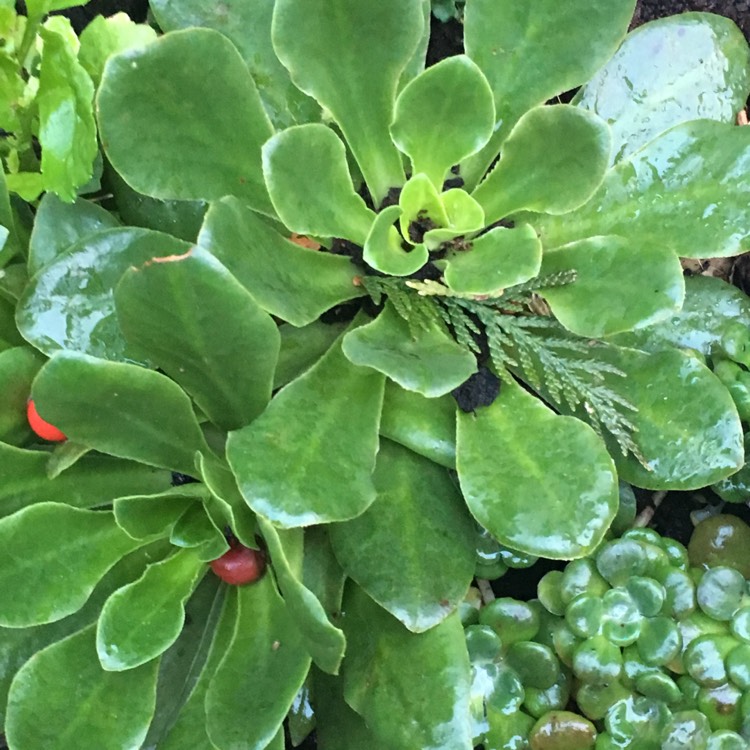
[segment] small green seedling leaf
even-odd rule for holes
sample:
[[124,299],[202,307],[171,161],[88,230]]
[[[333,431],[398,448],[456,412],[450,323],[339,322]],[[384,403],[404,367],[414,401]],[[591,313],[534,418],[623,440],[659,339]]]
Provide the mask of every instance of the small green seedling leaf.
[[606,122],[593,114],[569,105],[537,107],[526,113],[518,122],[509,135],[503,146],[502,158],[472,195],[484,209],[487,223],[492,223],[522,209],[553,214],[564,214],[584,204],[594,193],[601,183],[609,163],[611,136]]
[[82,510],[61,503],[41,502],[0,520],[0,625],[7,627],[26,627],[59,620],[82,607],[98,582],[119,559],[143,544],[130,537],[117,526],[111,512]]
[[429,224],[440,227],[446,227],[449,223],[449,219],[439,193],[439,189],[434,186],[427,174],[415,173],[405,184],[399,196],[399,205],[403,211],[399,221],[402,237],[411,242],[420,242],[419,236],[414,236],[410,229],[411,223],[429,220]]
[[343,339],[343,351],[347,358],[356,365],[372,368],[383,373],[403,387],[429,397],[437,397],[447,394],[469,378],[476,370],[476,360],[471,352],[457,344],[449,335],[441,323],[431,322],[413,332],[407,322],[402,318],[391,303],[387,303],[384,309],[375,320],[346,334]]
[[130,670],[154,659],[172,645],[179,635],[184,624],[184,606],[206,569],[205,565],[191,550],[180,550],[166,559],[150,565],[138,580],[117,590],[105,602],[97,626],[96,647],[101,665],[107,671],[121,671]]
[[421,73],[402,90],[395,104],[394,120],[391,126],[391,135],[397,147],[411,158],[413,174],[425,173],[437,190],[442,190],[444,180],[451,167],[483,148],[492,134],[495,121],[495,112],[492,91],[480,68],[465,55],[456,55],[442,60]]
[[393,224],[402,214],[402,207],[393,205],[386,208],[377,215],[371,227],[364,246],[363,259],[369,266],[382,273],[394,276],[407,276],[415,272],[429,260],[429,254],[427,249],[422,243],[407,250],[403,247],[404,241]]
[[440,196],[448,218],[447,227],[431,229],[425,233],[424,238],[425,245],[431,250],[436,250],[443,243],[464,235],[470,235],[485,227],[486,222],[484,212],[479,203],[463,190],[456,188],[447,191]]
[[362,245],[367,237],[375,215],[355,191],[347,164],[345,146],[333,130],[323,124],[309,124],[289,128],[273,136],[263,145],[263,171],[272,202],[280,218],[289,229],[300,234],[327,237],[341,237]]

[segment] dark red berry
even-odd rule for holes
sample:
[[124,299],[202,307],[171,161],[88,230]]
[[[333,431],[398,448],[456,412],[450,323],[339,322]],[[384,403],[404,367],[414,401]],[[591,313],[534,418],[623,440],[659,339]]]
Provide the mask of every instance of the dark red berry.
[[210,563],[213,572],[224,581],[232,585],[243,585],[255,582],[263,575],[266,563],[264,555],[262,551],[245,547],[238,542],[234,541],[231,548],[223,555]]

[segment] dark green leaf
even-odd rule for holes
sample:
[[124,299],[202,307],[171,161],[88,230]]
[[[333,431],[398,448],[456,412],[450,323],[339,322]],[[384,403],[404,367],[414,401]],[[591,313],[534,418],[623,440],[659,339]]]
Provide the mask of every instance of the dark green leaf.
[[300,328],[295,327],[290,324],[281,325],[279,329],[281,340],[279,356],[275,373],[273,386],[274,390],[285,385],[300,375],[317,361],[341,334],[345,324],[327,324],[320,321],[315,321]]
[[14,347],[0,352],[0,441],[17,444],[21,442],[30,435],[26,412],[28,399],[30,395],[32,381],[45,360],[30,347]]
[[230,547],[223,532],[217,525],[208,513],[204,505],[196,503],[188,507],[172,528],[170,535],[170,542],[176,546],[187,548],[195,548],[196,554],[204,563],[216,559],[228,551]]
[[208,494],[207,488],[200,484],[190,484],[183,486],[173,487],[161,493],[148,495],[129,495],[116,498],[113,504],[113,508],[116,522],[128,535],[135,539],[146,539],[159,535],[167,536],[174,525],[190,506],[205,499]]

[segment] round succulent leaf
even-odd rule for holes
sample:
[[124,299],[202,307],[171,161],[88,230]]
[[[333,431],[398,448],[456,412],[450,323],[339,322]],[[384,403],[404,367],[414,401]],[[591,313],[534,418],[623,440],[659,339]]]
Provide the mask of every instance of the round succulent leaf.
[[154,659],[172,645],[179,636],[185,621],[184,605],[206,570],[205,564],[190,550],[180,550],[164,560],[150,565],[139,579],[117,590],[105,602],[97,625],[96,648],[102,668],[107,671],[121,671],[130,670]]
[[454,341],[441,323],[430,321],[413,328],[405,321],[390,302],[385,307],[375,320],[344,335],[342,349],[347,358],[356,365],[372,368],[386,375],[402,387],[431,398],[445,395],[466,381],[477,369],[475,357],[471,352]]
[[383,0],[377,3],[352,3],[347,0],[281,0],[275,3],[272,27],[272,40],[277,56],[288,70],[295,85],[327,109],[338,124],[364,176],[377,207],[391,188],[403,184],[404,172],[400,154],[391,140],[389,130],[393,115],[393,105],[400,77],[419,45],[425,23],[424,4],[419,0]]
[[291,230],[300,234],[327,237],[341,237],[363,245],[376,215],[355,191],[347,163],[345,146],[333,130],[325,125],[312,123],[289,128],[273,136],[262,147],[263,172],[271,200],[281,221]]
[[124,272],[131,266],[140,265],[154,257],[187,252],[189,245],[169,235],[138,228],[113,228],[83,238],[49,263],[31,280],[18,304],[16,318],[19,330],[31,344],[49,357],[61,349],[77,351],[110,360],[143,361],[142,353],[132,351],[123,337],[115,314],[114,289]]
[[211,204],[198,238],[198,245],[216,256],[222,263],[249,292],[264,310],[296,326],[304,326],[316,320],[325,311],[342,302],[364,294],[364,290],[353,285],[358,271],[347,257],[307,249],[289,241],[253,211],[237,199],[229,197]]
[[[315,365],[280,391],[259,418],[249,425],[230,434],[227,443],[227,458],[246,502],[256,512],[282,528],[345,520],[360,515],[376,497],[371,478],[378,446],[378,429],[383,396],[384,376],[370,369],[355,366],[344,356],[339,339]],[[321,394],[329,390],[333,383],[336,390],[336,399],[321,399]]]
[[415,173],[405,184],[399,196],[399,205],[402,210],[399,222],[402,237],[410,241],[417,241],[411,236],[410,225],[414,222],[428,222],[437,226],[444,227],[450,223],[439,192],[426,174]]
[[193,249],[181,255],[156,258],[126,272],[117,286],[115,297],[118,321],[128,342],[143,352],[170,377],[180,384],[213,423],[225,430],[236,429],[250,422],[261,413],[271,398],[272,384],[280,343],[277,325],[268,313],[262,310],[250,294],[216,258],[207,252]]
[[253,585],[235,587],[232,593],[237,599],[238,610],[236,626],[232,640],[226,649],[206,692],[205,717],[207,732],[211,742],[219,748],[250,747],[264,748],[276,735],[309,670],[310,660],[295,622],[275,587],[272,576],[267,574]]
[[645,146],[621,161],[608,171],[598,189],[588,202],[565,216],[539,216],[530,221],[539,232],[544,247],[555,247],[586,237],[614,234],[626,237],[634,243],[648,242],[669,247],[682,257],[701,258],[734,256],[750,249],[750,231],[747,219],[750,201],[750,186],[745,179],[750,163],[750,129],[708,120],[698,120],[679,125],[660,135]]
[[478,202],[471,197],[468,193],[458,187],[447,191],[442,194],[441,199],[448,218],[447,228],[437,228],[427,231],[424,236],[424,242],[430,250],[438,249],[441,244],[457,237],[476,232],[483,228],[486,222],[484,212]]
[[497,293],[508,287],[524,282],[538,275],[542,262],[542,247],[533,228],[526,223],[513,228],[497,227],[471,241],[467,249],[450,251],[446,257],[447,264],[444,273],[445,282],[453,291],[462,294],[480,295]]
[[21,628],[60,620],[83,606],[98,582],[120,558],[142,545],[141,541],[134,540],[118,527],[111,512],[82,510],[61,503],[41,502],[19,511],[0,520],[0,572],[0,605],[0,624],[4,627]]
[[520,118],[503,145],[501,159],[472,195],[484,209],[487,224],[492,223],[522,209],[552,214],[564,214],[584,204],[595,192],[603,180],[609,161],[611,139],[608,124],[596,115],[569,105],[535,107]]
[[[234,194],[261,212],[274,213],[261,174],[261,145],[272,135],[273,131],[245,62],[231,42],[221,34],[211,29],[194,28],[164,35],[144,49],[127,51],[108,59],[96,100],[101,138],[107,156],[118,173],[137,191],[160,199],[213,200]],[[149,123],[148,138],[132,138],[143,123]]]
[[194,456],[197,451],[210,452],[188,397],[178,385],[164,375],[135,365],[111,362],[71,352],[62,352],[46,363],[34,381],[32,395],[42,415],[71,438],[102,452],[191,475],[194,471]]
[[556,414],[514,382],[504,382],[495,403],[472,414],[458,413],[457,468],[462,491],[472,515],[501,543],[523,552],[554,559],[570,559],[586,555],[598,545],[616,513],[618,501],[617,478],[613,463],[600,439],[593,430],[578,420]]
[[[453,750],[469,750],[473,747],[468,719],[471,682],[471,673],[464,633],[458,614],[454,613],[425,633],[412,633],[400,622],[374,602],[362,589],[350,582],[342,609],[348,614],[343,622],[348,645],[343,671],[345,701],[360,714],[385,748],[416,748],[449,747]],[[408,706],[403,696],[409,696]]]
[[153,0],[150,6],[159,28],[166,32],[194,27],[212,28],[230,39],[244,59],[257,86],[265,109],[273,125],[278,129],[320,119],[320,106],[293,85],[287,71],[276,57],[271,40],[271,26],[274,3],[267,0],[227,0],[220,4],[206,3],[201,0],[184,0],[176,4],[170,0]]
[[419,244],[406,251],[403,247],[404,241],[393,223],[402,215],[402,207],[394,205],[386,208],[379,213],[372,224],[364,245],[363,259],[369,266],[382,273],[391,276],[409,276],[421,268],[429,259],[429,254],[425,245]]
[[744,108],[750,88],[750,49],[737,25],[728,18],[709,13],[684,13],[644,24],[629,34],[615,54],[581,89],[573,102],[578,106],[596,113],[610,124],[613,138],[612,163],[622,159],[674,125],[698,119],[709,119],[733,123],[737,112]]
[[456,55],[444,59],[427,69],[409,83],[400,93],[395,103],[394,117],[390,130],[393,141],[399,149],[410,157],[413,174],[425,173],[438,191],[442,189],[444,179],[451,167],[482,148],[492,135],[495,122],[495,111],[493,97],[489,84],[478,66],[465,55]]
[[465,53],[476,62],[490,83],[495,99],[497,123],[492,139],[482,151],[462,164],[462,174],[471,188],[475,186],[500,150],[500,146],[520,117],[530,109],[589,80],[614,53],[625,36],[635,8],[635,0],[614,0],[605,4],[592,5],[588,0],[568,0],[563,3],[552,0],[536,0],[533,7],[508,0],[473,0],[467,6],[464,18]]
[[125,747],[140,747],[145,737],[154,712],[158,665],[156,661],[124,673],[104,672],[96,657],[94,624],[36,653],[17,673],[10,688],[5,732],[9,743],[19,750],[54,746],[60,750],[120,750]]
[[413,632],[422,632],[436,625],[453,612],[466,595],[474,573],[475,561],[475,538],[474,525],[459,492],[450,481],[445,469],[395,443],[383,439],[380,446],[374,477],[377,496],[373,504],[358,518],[332,525],[330,531],[333,549],[344,570],[377,602]]
[[636,328],[644,328],[679,313],[685,294],[684,278],[679,259],[673,250],[656,243],[633,243],[624,237],[608,236],[582,240],[544,253],[540,274],[544,276],[575,270],[576,276],[572,283],[539,290],[560,323],[577,335],[598,338]]

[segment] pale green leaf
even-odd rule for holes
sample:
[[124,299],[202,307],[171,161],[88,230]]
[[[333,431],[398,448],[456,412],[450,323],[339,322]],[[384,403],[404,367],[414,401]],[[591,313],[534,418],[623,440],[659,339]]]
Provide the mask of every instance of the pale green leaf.
[[402,213],[401,207],[394,205],[383,209],[376,217],[364,244],[363,259],[369,266],[382,273],[393,276],[408,276],[420,269],[429,259],[428,249],[422,243],[408,250],[403,249],[403,239],[394,225]]

